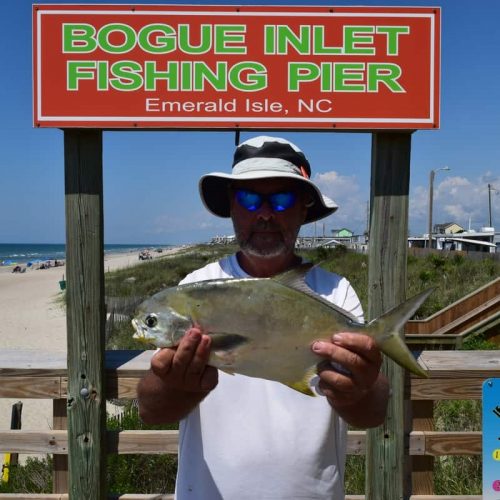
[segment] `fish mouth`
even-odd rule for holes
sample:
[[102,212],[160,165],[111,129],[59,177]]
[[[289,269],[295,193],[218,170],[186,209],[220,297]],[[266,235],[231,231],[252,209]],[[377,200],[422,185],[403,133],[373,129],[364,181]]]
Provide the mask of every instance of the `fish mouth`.
[[132,324],[135,330],[135,333],[133,334],[133,338],[137,340],[143,341],[147,341],[149,337],[149,335],[147,335],[147,331],[145,327],[136,319],[132,319]]

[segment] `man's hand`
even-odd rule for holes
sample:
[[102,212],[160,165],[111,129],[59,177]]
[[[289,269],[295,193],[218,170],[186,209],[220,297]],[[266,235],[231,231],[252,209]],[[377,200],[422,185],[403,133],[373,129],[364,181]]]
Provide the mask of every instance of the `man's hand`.
[[157,352],[151,360],[151,370],[158,377],[162,379],[168,388],[180,391],[193,392],[205,392],[214,389],[218,381],[218,373],[216,368],[207,365],[210,353],[210,344],[211,340],[208,335],[204,335],[198,327],[193,327],[187,331],[176,348],[164,348]]
[[183,418],[198,405],[207,394],[216,387],[218,380],[218,372],[216,368],[206,365],[209,359],[211,339],[208,335],[204,335],[199,328],[193,327],[187,331],[176,348],[164,348],[157,352],[151,360],[151,370],[139,381],[138,390],[139,408],[141,419],[145,422],[151,424],[171,423]]
[[[313,352],[326,359],[318,365],[318,372],[320,379],[319,387],[334,409],[349,423],[358,427],[370,427],[378,425],[384,421],[389,392],[389,387],[386,377],[380,373],[382,358],[381,354],[373,339],[366,335],[354,333],[339,333],[332,336],[330,341],[317,341],[312,346]],[[344,369],[339,371],[332,366],[332,361],[335,365],[339,365]]]

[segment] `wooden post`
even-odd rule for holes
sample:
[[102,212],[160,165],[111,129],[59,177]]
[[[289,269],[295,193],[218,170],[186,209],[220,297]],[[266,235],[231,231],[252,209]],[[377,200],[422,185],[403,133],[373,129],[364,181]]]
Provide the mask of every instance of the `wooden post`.
[[[20,400],[12,406],[11,417],[11,424],[10,428],[13,430],[17,429],[17,430],[21,429],[22,425],[22,414],[23,404]],[[19,458],[18,453],[12,453],[10,456],[10,467],[14,467],[18,465]]]
[[[53,493],[68,493],[68,459],[67,455],[58,454],[54,454],[53,461]],[[67,430],[67,413],[66,409],[67,401],[66,399],[53,399],[53,430]]]
[[[434,464],[434,457],[422,455],[412,456],[412,494],[417,495],[434,495],[434,482],[433,478]],[[413,431],[434,431],[434,401],[430,400],[426,400],[420,401],[412,401]]]
[[106,487],[105,480],[105,416],[104,377],[104,331],[105,323],[104,300],[103,229],[102,148],[102,132],[95,130],[64,130],[65,172],[67,311],[68,365],[68,393],[67,406],[68,428],[69,490],[70,500],[104,500]]
[[[371,320],[405,300],[408,221],[408,204],[411,138],[411,133],[395,133],[385,132],[372,134],[371,207],[369,253],[369,287],[368,314]],[[385,423],[377,428],[369,430],[367,436],[366,496],[367,500],[401,500],[410,494],[408,442],[409,423],[405,415],[407,408],[405,402],[405,371],[387,357],[384,361],[383,370],[390,380],[392,391]]]

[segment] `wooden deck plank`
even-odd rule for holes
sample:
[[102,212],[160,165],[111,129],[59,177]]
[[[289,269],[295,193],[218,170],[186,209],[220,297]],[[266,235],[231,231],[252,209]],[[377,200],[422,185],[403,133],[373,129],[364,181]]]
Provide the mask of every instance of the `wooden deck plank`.
[[[178,438],[178,431],[132,431],[106,431],[107,447],[109,453],[130,454],[177,454]],[[64,455],[68,453],[68,443],[67,430],[34,431],[14,430],[0,431],[0,453],[17,450],[18,453],[27,454],[33,453],[50,454],[60,454]]]
[[[487,376],[471,378],[435,378],[427,379],[411,378],[411,400],[440,400],[481,399],[482,383],[487,378],[500,376],[497,371],[489,372]],[[7,376],[0,375],[0,398],[17,398],[54,399],[65,398],[67,394],[67,377],[28,377],[11,375]],[[114,372],[106,376],[106,399],[137,399],[137,386],[140,375],[124,377]]]
[[429,371],[429,375],[433,378],[483,378],[496,377],[500,375],[500,350],[492,350],[490,351],[422,351],[418,359],[419,363]]
[[[432,399],[436,400],[453,399],[481,399],[481,384],[486,378],[500,377],[500,350],[493,351],[422,351],[417,359],[421,365],[429,371],[431,379],[411,378],[411,397],[415,400]],[[0,398],[15,397],[50,399],[66,398],[67,382],[66,357],[65,352],[59,352],[32,350],[6,350],[0,350]],[[151,358],[155,351],[106,351],[106,397],[110,399],[114,398],[133,399],[137,397],[136,388],[139,380],[149,368]]]
[[64,377],[58,376],[41,376],[37,377],[27,376],[22,376],[2,377],[0,374],[0,398],[22,398],[45,399],[61,399],[66,390],[66,383]]
[[17,349],[2,349],[0,352],[0,376],[37,376],[54,377],[67,375],[67,356],[65,351],[39,350]]
[[482,390],[483,378],[474,378],[470,379],[464,378],[443,378],[423,379],[413,378],[411,381],[411,400],[456,400],[471,399],[478,400],[482,398]]

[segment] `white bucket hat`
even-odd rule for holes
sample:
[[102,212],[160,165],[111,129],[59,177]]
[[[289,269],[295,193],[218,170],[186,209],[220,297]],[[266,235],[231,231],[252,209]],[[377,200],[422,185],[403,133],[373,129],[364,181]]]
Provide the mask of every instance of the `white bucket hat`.
[[259,136],[241,143],[236,149],[231,174],[215,172],[202,176],[199,182],[199,188],[201,199],[208,210],[215,215],[222,217],[230,217],[229,185],[234,181],[240,181],[270,178],[287,178],[299,181],[312,196],[313,202],[309,204],[305,224],[319,220],[335,212],[338,207],[334,201],[322,194],[317,186],[310,180],[311,170],[309,163],[304,154],[296,145],[282,138],[265,136]]

